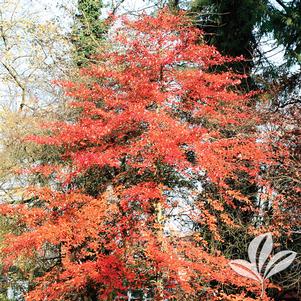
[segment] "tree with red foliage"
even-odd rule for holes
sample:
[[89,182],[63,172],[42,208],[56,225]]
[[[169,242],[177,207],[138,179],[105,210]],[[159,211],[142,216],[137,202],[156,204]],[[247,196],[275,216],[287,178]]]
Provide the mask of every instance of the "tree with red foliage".
[[[78,112],[75,120],[43,125],[51,134],[29,138],[38,143],[56,146],[63,151],[63,164],[35,166],[34,170],[54,178],[52,187],[31,188],[28,193],[33,197],[31,204],[1,205],[1,213],[16,220],[23,228],[22,233],[7,235],[2,252],[4,266],[8,270],[21,258],[38,258],[47,262],[47,268],[40,272],[27,296],[27,300],[111,300],[121,298],[130,290],[143,292],[147,290],[158,300],[172,299],[181,300],[228,300],[223,287],[229,286],[237,288],[236,300],[246,300],[259,290],[254,283],[238,277],[227,266],[228,260],[218,252],[209,249],[202,235],[189,229],[191,225],[198,224],[208,228],[214,239],[221,240],[218,228],[222,225],[235,228],[239,226],[225,208],[241,212],[253,212],[252,202],[238,190],[233,189],[229,183],[232,178],[239,182],[239,174],[244,172],[255,185],[260,181],[260,167],[271,162],[268,144],[256,129],[260,122],[251,94],[242,94],[236,87],[243,77],[230,71],[222,72],[217,67],[234,59],[221,56],[214,47],[205,45],[201,42],[201,32],[192,25],[188,17],[180,13],[176,16],[163,11],[156,16],[144,16],[136,20],[121,20],[109,38],[108,46],[100,51],[96,63],[81,70],[83,80],[76,82],[58,82],[73,100],[71,104]],[[205,189],[207,183],[215,187],[219,199],[194,199],[193,204],[183,206],[183,199],[178,200],[180,187],[188,187],[186,193],[198,195],[198,183]],[[170,230],[177,222],[186,224],[182,231]]]

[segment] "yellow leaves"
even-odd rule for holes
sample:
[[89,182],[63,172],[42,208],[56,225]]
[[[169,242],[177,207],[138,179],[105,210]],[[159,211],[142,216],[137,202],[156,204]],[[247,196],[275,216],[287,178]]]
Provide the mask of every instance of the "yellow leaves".
[[0,132],[2,140],[6,141],[13,139],[23,139],[25,135],[34,132],[34,130],[38,125],[38,119],[30,116],[27,116],[19,112],[16,112],[7,108],[6,108],[0,110]]

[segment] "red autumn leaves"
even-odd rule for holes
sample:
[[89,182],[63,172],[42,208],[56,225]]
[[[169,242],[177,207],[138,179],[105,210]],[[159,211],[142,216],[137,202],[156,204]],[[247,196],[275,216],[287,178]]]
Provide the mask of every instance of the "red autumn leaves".
[[[226,266],[228,261],[219,254],[210,252],[197,232],[187,235],[167,234],[166,226],[171,216],[167,213],[172,207],[168,192],[176,189],[181,183],[202,180],[215,186],[220,197],[209,201],[210,210],[197,198],[189,220],[179,211],[176,219],[187,222],[187,229],[194,223],[206,223],[214,236],[219,240],[219,222],[235,228],[235,222],[226,211],[217,217],[214,212],[223,211],[225,205],[237,210],[249,208],[251,203],[245,196],[229,187],[228,179],[239,180],[238,172],[245,172],[253,183],[259,180],[260,165],[269,163],[268,147],[256,129],[260,121],[251,100],[251,95],[242,94],[236,87],[242,77],[229,71],[221,72],[218,67],[233,59],[222,57],[213,47],[202,44],[202,33],[192,25],[185,15],[176,16],[162,11],[157,17],[145,16],[135,21],[123,20],[121,25],[109,38],[107,46],[100,50],[97,63],[82,70],[82,82],[59,82],[73,100],[71,104],[79,113],[73,121],[52,124],[47,126],[52,133],[48,136],[30,138],[38,143],[54,145],[63,149],[62,162],[53,165],[54,176],[60,169],[60,178],[64,172],[67,180],[62,187],[56,178],[52,189],[43,188],[30,192],[35,198],[30,205],[3,206],[1,210],[7,216],[14,216],[23,226],[22,233],[8,236],[2,252],[6,258],[7,268],[26,256],[47,261],[47,268],[42,268],[41,277],[35,279],[36,286],[28,293],[27,300],[72,300],[95,296],[101,300],[109,300],[123,294],[129,289],[149,289],[153,291],[157,299],[175,297],[179,300],[188,295],[191,299],[206,296],[212,300],[220,298],[222,284],[252,287],[242,279],[238,279]],[[90,170],[107,170],[108,180],[103,177],[96,178],[101,187],[96,195],[89,196],[77,180],[92,177]],[[209,281],[216,281],[214,287],[208,287]]]

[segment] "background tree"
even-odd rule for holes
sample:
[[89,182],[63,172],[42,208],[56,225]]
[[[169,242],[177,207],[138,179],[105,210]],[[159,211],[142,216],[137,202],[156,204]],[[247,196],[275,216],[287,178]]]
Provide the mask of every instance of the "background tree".
[[84,65],[91,61],[91,56],[96,54],[104,35],[106,31],[106,27],[101,19],[103,4],[101,0],[78,0],[77,7],[78,12],[75,16],[75,19],[72,36],[72,41],[75,47],[75,54],[74,59],[78,66]]
[[[235,57],[244,56],[245,62],[237,62],[233,64],[227,65],[229,67],[240,73],[249,75],[254,65],[254,56],[256,52],[257,42],[255,34],[255,28],[260,22],[265,11],[265,7],[266,1],[248,0],[241,1],[235,0],[226,1],[222,0],[199,0],[191,2],[191,10],[195,17],[198,26],[206,32],[205,38],[210,44],[215,46],[224,55]],[[250,90],[254,88],[254,83],[250,77],[241,86],[246,90]]]
[[284,47],[286,61],[288,65],[295,64],[295,63],[300,65],[301,59],[300,60],[301,48],[300,38],[301,28],[301,17],[300,13],[301,5],[301,0],[296,0],[294,1],[274,1],[276,2],[269,1],[269,2],[265,11],[260,28],[261,30],[261,34],[265,34],[272,33],[273,37],[276,41],[278,45]]
[[1,80],[1,105],[7,107],[15,111],[24,109],[25,106],[27,110],[35,110],[39,107],[49,104],[54,101],[53,96],[53,88],[50,81],[58,75],[67,74],[68,68],[67,69],[68,54],[70,50],[70,45],[64,34],[63,29],[50,19],[42,20],[37,14],[38,8],[34,9],[23,0],[2,0],[0,11],[0,36],[1,42],[0,46],[1,56],[0,60]]
[[[294,180],[296,173],[300,173],[299,158],[299,146],[298,139],[299,135],[298,124],[300,117],[300,63],[297,59],[300,55],[300,1],[191,1],[191,8],[197,20],[197,25],[201,27],[207,35],[207,41],[214,45],[224,54],[233,56],[242,55],[248,60],[229,66],[240,72],[247,71],[253,80],[246,82],[263,90],[268,91],[263,97],[269,102],[262,110],[267,126],[274,128],[275,150],[281,145],[288,147],[289,161],[280,160],[278,166],[275,170],[269,170],[268,175],[274,182],[273,189],[279,194],[276,199],[271,195],[262,199],[257,188],[246,180],[241,190],[253,197],[254,204],[261,206],[261,223],[273,225],[282,225],[281,238],[281,244],[300,252],[298,235],[300,228],[299,223],[295,217],[298,213],[300,184]],[[231,256],[244,248],[239,243],[248,240],[248,234],[244,231],[238,233],[231,230],[225,229],[225,242],[222,247]],[[298,270],[301,262],[297,259],[292,269],[288,271],[288,275],[296,275],[286,278],[286,287],[294,288],[300,293],[300,274]],[[291,227],[293,222],[296,234],[291,235],[290,231],[284,230]],[[284,54],[282,58],[273,59],[280,51]],[[245,221],[247,225],[252,223],[252,219]],[[283,285],[283,279],[276,279]],[[273,214],[274,210],[277,213],[280,206],[280,213]],[[241,88],[246,89],[245,84]]]
[[[65,32],[64,22],[58,22],[53,18],[43,15],[44,6],[36,3],[20,0],[2,0],[0,4],[0,116],[1,123],[0,132],[1,141],[0,150],[0,203],[14,203],[31,202],[24,194],[25,187],[34,183],[45,185],[46,179],[40,174],[32,175],[20,172],[25,170],[32,164],[39,162],[56,160],[58,151],[52,147],[43,147],[33,144],[25,144],[24,139],[27,135],[40,132],[39,126],[47,115],[47,120],[65,118],[71,118],[66,111],[64,98],[55,86],[51,84],[52,79],[58,77],[63,78],[72,74],[70,57],[71,45]],[[7,287],[11,292],[26,289],[26,285],[22,288],[23,280],[39,266],[43,266],[43,262],[33,262],[29,265],[21,261],[15,265],[7,278],[1,278],[2,294],[0,298],[5,298]],[[1,237],[9,232],[21,231],[19,225],[0,216]],[[25,277],[23,272],[28,273]]]

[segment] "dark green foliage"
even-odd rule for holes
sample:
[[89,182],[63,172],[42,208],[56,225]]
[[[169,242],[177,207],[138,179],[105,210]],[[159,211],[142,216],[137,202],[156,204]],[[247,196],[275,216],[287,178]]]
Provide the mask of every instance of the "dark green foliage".
[[264,17],[262,21],[261,30],[261,34],[267,34],[272,33],[274,38],[276,39],[278,45],[283,46],[285,50],[285,56],[287,60],[288,65],[296,63],[300,65],[301,63],[301,0],[289,1],[281,1],[277,0],[279,1],[274,1],[278,4],[277,8],[272,2],[268,4]]
[[78,0],[78,13],[75,17],[75,20],[72,37],[73,39],[72,41],[76,49],[76,53],[74,59],[77,65],[80,66],[86,65],[91,59],[92,55],[97,53],[97,50],[103,37],[106,32],[106,27],[100,17],[101,15],[101,9],[103,8],[103,4],[101,0]]
[[264,35],[268,36],[276,41],[277,45],[284,47],[286,61],[285,63],[288,67],[296,63],[300,65],[301,61],[301,0],[295,0],[287,1],[277,0],[273,1],[269,0],[196,0],[191,2],[191,10],[197,17],[197,23],[205,32],[209,43],[215,46],[225,55],[236,56],[243,55],[248,61],[235,67],[236,71],[243,71],[250,72],[254,62],[254,55],[258,47],[258,42]]
[[235,64],[236,71],[241,72],[249,72],[253,64],[252,59],[256,45],[256,41],[253,30],[260,21],[265,11],[265,0],[230,0],[226,1],[222,0],[197,0],[192,3],[192,12],[196,14],[198,25],[205,31],[208,42],[214,46],[225,55],[233,56],[234,57],[243,55],[248,60],[243,63]]
[[179,2],[181,1],[177,0],[169,0],[168,2],[168,6],[171,11],[177,11],[179,8]]

